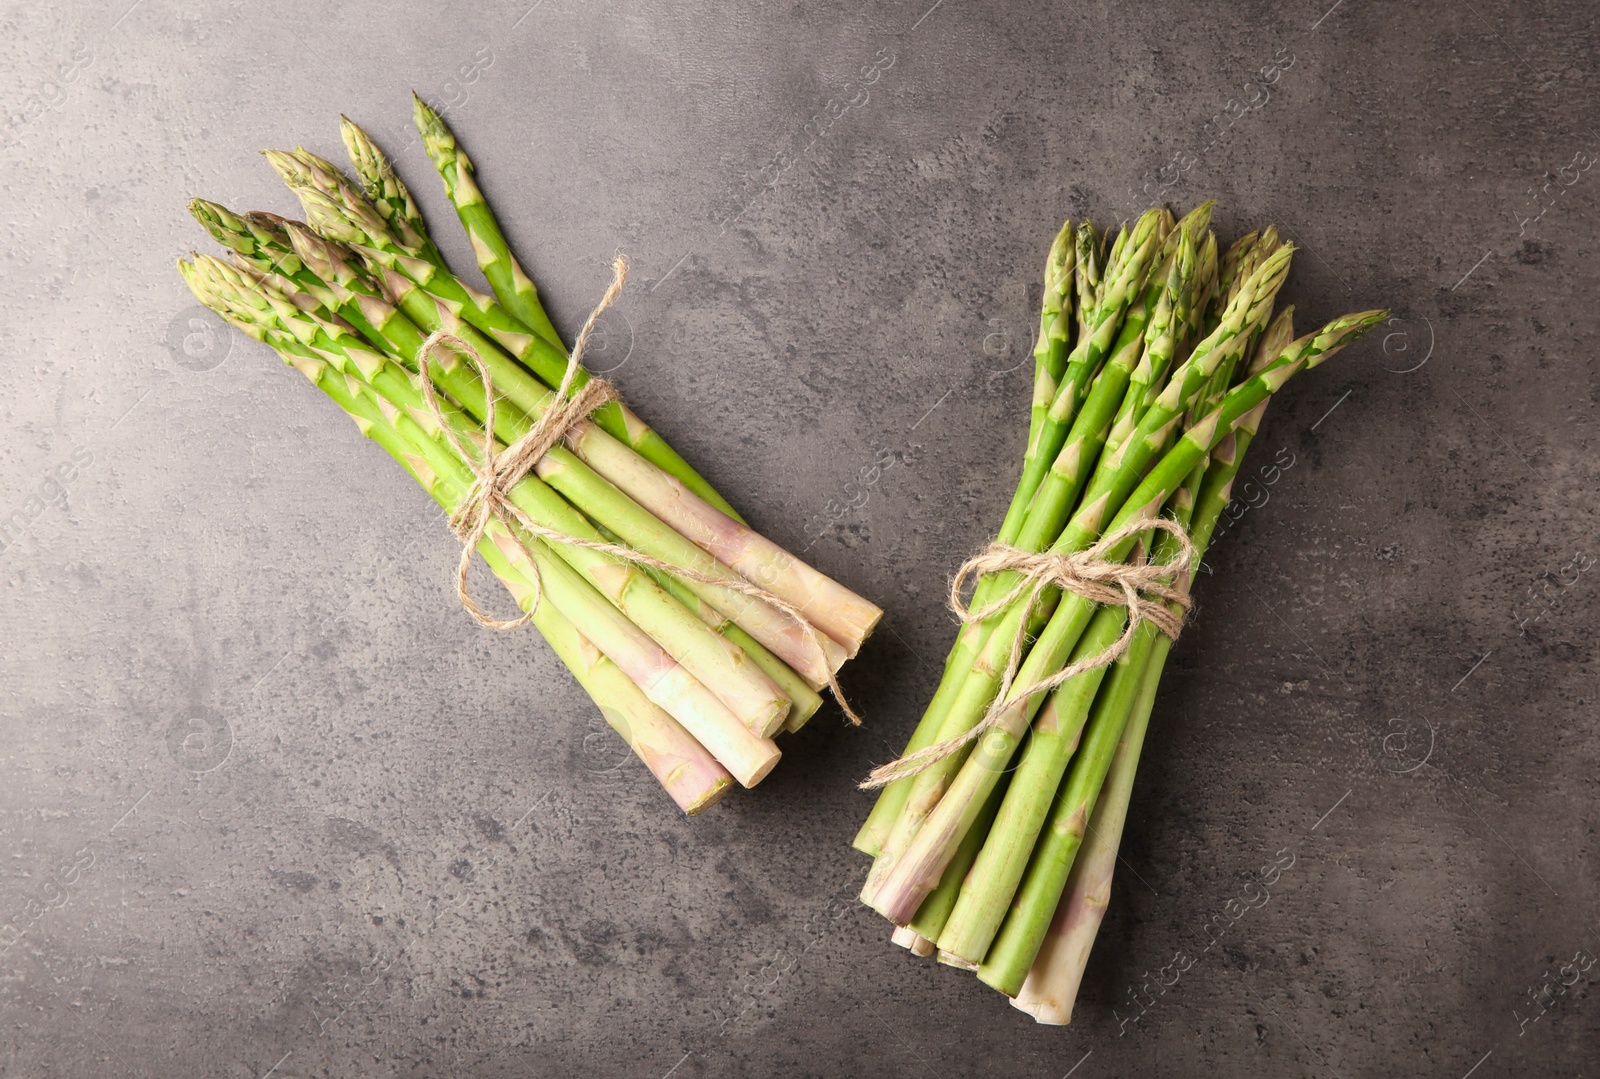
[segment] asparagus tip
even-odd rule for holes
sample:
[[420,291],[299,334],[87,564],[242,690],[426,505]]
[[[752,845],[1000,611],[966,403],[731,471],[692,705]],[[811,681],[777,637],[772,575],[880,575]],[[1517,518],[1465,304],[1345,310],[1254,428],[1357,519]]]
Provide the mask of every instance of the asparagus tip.
[[414,120],[420,130],[441,123],[441,119],[436,111],[431,108],[420,95],[412,91]]
[[465,164],[465,158],[460,152],[453,134],[440,115],[423,101],[420,96],[413,93],[414,103],[414,123],[423,140],[424,150],[441,172],[447,165],[454,163]]

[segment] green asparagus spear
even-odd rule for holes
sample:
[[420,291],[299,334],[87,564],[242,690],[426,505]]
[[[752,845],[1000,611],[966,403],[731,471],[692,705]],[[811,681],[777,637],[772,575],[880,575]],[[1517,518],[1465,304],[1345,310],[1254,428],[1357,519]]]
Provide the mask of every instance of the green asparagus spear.
[[497,220],[474,180],[474,166],[442,118],[414,94],[414,119],[428,155],[444,183],[445,190],[471,242],[476,261],[503,308],[546,339],[559,345],[559,338],[541,302],[535,286],[510,249]]

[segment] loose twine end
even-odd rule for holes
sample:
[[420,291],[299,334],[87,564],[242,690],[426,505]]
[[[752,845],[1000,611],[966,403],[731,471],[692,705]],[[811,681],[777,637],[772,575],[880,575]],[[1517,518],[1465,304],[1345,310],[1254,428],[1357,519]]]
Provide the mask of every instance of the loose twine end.
[[[472,557],[492,520],[546,541],[591,549],[630,563],[653,568],[696,583],[722,587],[768,604],[793,619],[822,660],[828,684],[847,719],[858,726],[863,719],[851,708],[826,658],[823,635],[798,607],[742,578],[706,575],[644,554],[629,546],[573,536],[541,525],[510,500],[509,492],[536,467],[539,461],[597,409],[620,398],[613,384],[593,375],[575,394],[570,391],[597,320],[621,293],[627,279],[628,259],[620,254],[612,261],[613,279],[577,336],[553,403],[524,435],[499,452],[494,451],[496,393],[487,363],[470,343],[442,329],[429,335],[417,351],[417,379],[426,404],[452,448],[476,478],[449,518],[450,527],[463,544],[456,575],[457,599],[480,625],[503,632],[528,624],[543,598],[543,586],[530,542],[518,538],[518,544],[529,557],[531,595],[526,614],[504,621],[484,612],[471,597],[468,580]],[[428,372],[435,348],[445,347],[470,361],[477,371],[485,392],[484,444],[469,451],[450,424]]]
[[[1191,603],[1189,589],[1195,547],[1181,524],[1166,518],[1141,518],[1116,529],[1082,552],[1063,554],[1030,552],[997,542],[963,563],[952,580],[949,604],[963,623],[980,622],[1005,610],[1025,597],[1025,610],[1017,625],[999,692],[981,720],[969,730],[875,768],[858,788],[869,791],[922,772],[974,743],[1029,699],[1051,690],[1077,675],[1115,663],[1127,650],[1141,622],[1150,622],[1157,630],[1176,641]],[[1016,690],[1013,686],[1028,638],[1028,622],[1048,586],[1076,594],[1100,604],[1128,607],[1128,619],[1120,639],[1099,653],[1070,664],[1057,673]],[[1151,530],[1165,531],[1175,539],[1176,550],[1165,561],[1111,561],[1109,554],[1122,541]],[[976,610],[964,603],[960,595],[967,579],[1003,571],[1014,571],[1023,578],[1004,595]]]

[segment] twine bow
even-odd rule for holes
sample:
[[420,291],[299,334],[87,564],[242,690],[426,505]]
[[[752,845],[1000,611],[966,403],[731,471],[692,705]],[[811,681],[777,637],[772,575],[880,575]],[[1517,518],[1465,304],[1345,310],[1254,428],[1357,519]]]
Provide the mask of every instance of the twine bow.
[[[798,607],[740,577],[710,576],[655,558],[624,545],[577,537],[540,525],[508,498],[508,493],[556,445],[598,408],[620,398],[613,384],[594,376],[575,394],[568,396],[595,323],[621,292],[626,280],[628,260],[620,255],[613,261],[613,279],[595,309],[591,312],[575,342],[554,401],[527,433],[502,450],[494,451],[495,391],[488,366],[472,344],[442,329],[431,334],[417,351],[417,375],[424,401],[453,449],[476,478],[448,520],[452,530],[463,544],[456,579],[458,600],[475,620],[486,627],[505,632],[529,623],[543,598],[542,580],[535,566],[531,575],[532,593],[527,612],[515,619],[499,620],[481,610],[470,595],[468,576],[473,554],[492,519],[547,541],[595,550],[627,562],[660,570],[689,581],[725,588],[763,602],[791,617],[823,658],[827,682],[846,717],[856,726],[863,722],[848,703],[826,657],[825,638]],[[485,390],[484,443],[479,453],[468,452],[448,421],[427,371],[433,350],[442,344],[473,362]]]
[[[1182,526],[1167,518],[1141,518],[1112,531],[1084,551],[1067,554],[1030,552],[998,542],[964,562],[953,578],[949,603],[963,623],[981,622],[1026,597],[1025,608],[1018,622],[998,694],[980,722],[962,734],[929,746],[874,769],[859,787],[870,790],[921,772],[970,745],[1003,720],[1019,703],[1055,688],[1075,676],[1115,663],[1127,650],[1140,624],[1146,622],[1176,641],[1190,605],[1189,580],[1195,548]],[[1078,595],[1099,604],[1124,606],[1129,610],[1125,628],[1119,639],[1103,651],[1070,664],[1058,672],[1016,691],[1013,686],[1028,638],[1028,622],[1048,586]],[[1151,530],[1165,531],[1175,539],[1175,551],[1165,560],[1115,561],[1109,555],[1122,541]],[[976,610],[962,603],[961,590],[969,577],[1014,570],[1022,579],[1005,594]]]

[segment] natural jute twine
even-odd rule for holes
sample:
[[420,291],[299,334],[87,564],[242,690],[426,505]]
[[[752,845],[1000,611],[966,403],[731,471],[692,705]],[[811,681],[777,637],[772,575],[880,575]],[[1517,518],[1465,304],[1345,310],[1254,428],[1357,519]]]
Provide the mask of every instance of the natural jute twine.
[[[568,396],[595,323],[621,292],[626,280],[628,260],[620,254],[613,262],[613,280],[583,326],[573,348],[553,403],[524,435],[500,452],[493,451],[496,392],[487,365],[472,344],[444,330],[432,332],[417,351],[417,376],[423,397],[451,446],[476,478],[449,519],[450,526],[463,545],[456,578],[458,600],[478,623],[495,630],[510,630],[528,623],[542,598],[542,584],[527,541],[518,540],[531,561],[533,593],[528,613],[511,620],[496,619],[479,608],[469,593],[468,577],[472,556],[492,519],[543,540],[595,550],[627,562],[657,569],[696,583],[719,586],[762,601],[792,617],[822,658],[828,684],[846,717],[856,726],[863,721],[850,707],[826,659],[825,638],[800,609],[768,591],[744,580],[705,575],[652,557],[627,546],[572,536],[540,525],[507,498],[508,492],[595,410],[620,398],[613,384],[594,376],[574,395]],[[443,345],[470,360],[478,371],[485,393],[483,424],[485,443],[478,453],[469,452],[447,420],[427,370],[434,349]]]
[[[1148,621],[1169,638],[1177,639],[1190,604],[1189,585],[1194,546],[1182,526],[1167,518],[1141,518],[1116,529],[1084,551],[1069,554],[1035,553],[997,542],[963,563],[952,581],[949,603],[963,623],[980,622],[1007,609],[1026,596],[1026,608],[1017,625],[999,692],[983,718],[969,730],[874,769],[860,787],[871,790],[921,772],[973,743],[999,723],[1014,704],[1055,688],[1078,674],[1112,664],[1126,652],[1140,623]],[[1012,684],[1023,658],[1031,616],[1046,588],[1054,587],[1102,604],[1128,607],[1128,618],[1122,635],[1106,650],[1071,664],[1051,676],[1015,691]],[[1174,537],[1176,549],[1165,561],[1112,561],[1109,552],[1124,540],[1151,530],[1162,530]],[[967,578],[1010,570],[1023,578],[1007,593],[979,609],[967,608],[960,595]]]

